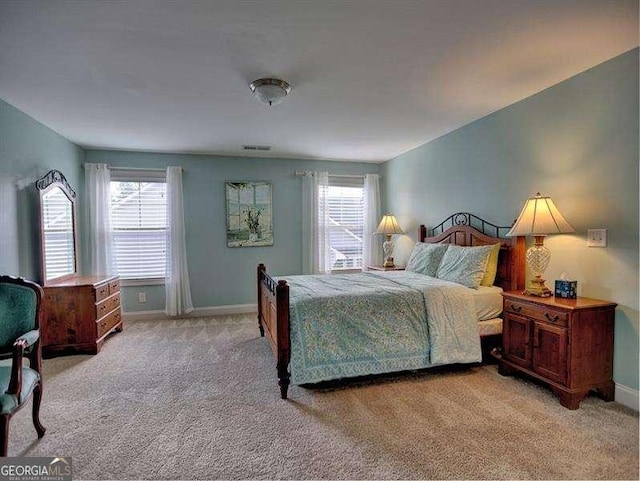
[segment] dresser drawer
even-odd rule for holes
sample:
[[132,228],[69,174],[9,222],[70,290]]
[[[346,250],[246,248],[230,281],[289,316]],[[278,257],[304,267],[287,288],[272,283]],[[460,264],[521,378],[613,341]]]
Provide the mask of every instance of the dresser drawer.
[[105,282],[104,284],[97,285],[95,288],[95,302],[99,302],[108,297],[109,295],[109,283]]
[[99,339],[106,334],[118,324],[121,320],[121,312],[119,308],[109,314],[105,317],[96,321],[97,333],[97,338]]
[[106,314],[120,306],[120,295],[121,294],[117,293],[113,295],[96,304],[96,319],[99,319],[105,316]]
[[114,280],[109,283],[109,294],[111,295],[115,293],[120,291],[120,284],[119,279],[115,279],[117,280]]
[[566,327],[568,323],[569,312],[547,307],[543,305],[534,305],[509,299],[505,299],[504,304],[504,308],[505,312],[512,313],[527,317],[561,327]]

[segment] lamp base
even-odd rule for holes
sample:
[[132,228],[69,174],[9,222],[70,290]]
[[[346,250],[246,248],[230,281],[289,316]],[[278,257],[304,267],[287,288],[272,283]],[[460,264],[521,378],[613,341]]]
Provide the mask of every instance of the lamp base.
[[528,249],[526,253],[526,259],[529,266],[534,274],[534,276],[529,282],[524,294],[541,297],[552,297],[552,292],[545,285],[545,281],[542,277],[549,263],[551,255],[549,250],[543,244],[544,236],[534,235],[535,244]]
[[541,276],[537,276],[530,280],[528,285],[523,294],[541,297],[551,297],[552,293],[550,289],[545,285],[545,281]]
[[386,234],[386,240],[383,244],[383,250],[385,259],[383,267],[394,267],[394,257],[393,259],[394,245],[391,239],[391,234]]

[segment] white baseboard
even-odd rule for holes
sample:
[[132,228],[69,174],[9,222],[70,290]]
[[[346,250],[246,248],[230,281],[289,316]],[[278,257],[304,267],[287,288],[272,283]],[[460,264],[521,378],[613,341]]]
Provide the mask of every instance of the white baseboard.
[[626,386],[619,384],[615,384],[615,401],[637,412],[639,411],[639,391]]
[[[189,314],[178,316],[182,318],[212,316],[238,314],[257,313],[257,304],[243,304],[237,305],[214,306],[194,308]],[[143,321],[148,320],[171,319],[163,310],[152,310],[150,311],[138,311],[122,312],[123,320],[128,321]]]

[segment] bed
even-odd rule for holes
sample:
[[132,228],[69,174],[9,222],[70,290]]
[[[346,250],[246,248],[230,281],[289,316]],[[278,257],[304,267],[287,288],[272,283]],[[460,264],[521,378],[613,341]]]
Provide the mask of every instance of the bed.
[[268,338],[275,357],[281,397],[286,400],[290,381],[297,385],[366,375],[414,370],[441,365],[480,362],[480,338],[499,335],[502,327],[500,291],[524,289],[524,237],[504,238],[509,228],[497,226],[468,213],[456,213],[428,232],[424,225],[419,226],[420,243],[465,246],[486,246],[500,244],[494,286],[475,290],[444,280],[412,272],[395,271],[313,276],[271,277],[262,263],[257,267],[258,321],[261,336]]

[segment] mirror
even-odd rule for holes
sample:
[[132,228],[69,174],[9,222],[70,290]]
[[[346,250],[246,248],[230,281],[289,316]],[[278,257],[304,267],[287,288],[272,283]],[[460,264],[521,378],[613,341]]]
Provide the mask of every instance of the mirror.
[[44,285],[50,285],[52,281],[66,279],[76,274],[77,262],[75,201],[76,195],[61,172],[53,169],[35,183],[39,192],[41,253],[41,277]]

